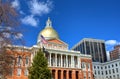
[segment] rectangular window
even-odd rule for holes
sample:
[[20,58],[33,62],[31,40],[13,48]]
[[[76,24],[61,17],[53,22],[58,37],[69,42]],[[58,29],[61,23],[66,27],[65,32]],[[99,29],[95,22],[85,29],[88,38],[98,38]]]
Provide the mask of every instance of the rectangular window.
[[82,68],[85,68],[85,63],[83,61],[82,65]]
[[22,62],[22,57],[20,56],[18,56],[17,61],[18,66],[21,66]]
[[105,69],[107,69],[107,66],[105,66]]
[[98,71],[98,75],[100,75],[100,71]]
[[101,71],[102,76],[103,75],[103,71]]
[[21,74],[21,69],[19,67],[17,70],[17,76],[20,76]]
[[24,74],[26,76],[28,76],[28,71],[29,70],[25,69]]
[[29,62],[29,58],[27,57],[26,57],[26,64],[27,66]]
[[86,73],[84,71],[84,79],[86,79]]
[[113,73],[115,73],[114,70],[115,69],[112,69]]
[[108,74],[106,70],[106,76]]
[[96,66],[94,66],[94,69],[96,69]]
[[116,72],[118,73],[118,68],[116,68]]
[[96,74],[96,69],[95,71],[95,76]]
[[111,74],[111,70],[109,70],[109,74]]
[[88,62],[87,67],[88,65],[88,69],[90,69],[90,64]]
[[117,74],[117,79],[120,79],[119,74]]

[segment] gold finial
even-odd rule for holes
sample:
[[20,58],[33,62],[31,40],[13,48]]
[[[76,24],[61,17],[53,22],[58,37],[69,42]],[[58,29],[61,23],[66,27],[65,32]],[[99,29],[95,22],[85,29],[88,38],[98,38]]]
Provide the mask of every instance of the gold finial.
[[49,16],[48,19],[46,23],[46,27],[52,27],[52,23]]

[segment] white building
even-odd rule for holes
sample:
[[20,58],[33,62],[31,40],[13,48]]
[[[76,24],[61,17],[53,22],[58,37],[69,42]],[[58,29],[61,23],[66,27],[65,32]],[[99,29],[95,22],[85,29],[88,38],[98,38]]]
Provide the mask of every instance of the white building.
[[120,79],[120,59],[116,59],[116,60],[105,62],[106,63],[93,62],[93,70],[95,79]]

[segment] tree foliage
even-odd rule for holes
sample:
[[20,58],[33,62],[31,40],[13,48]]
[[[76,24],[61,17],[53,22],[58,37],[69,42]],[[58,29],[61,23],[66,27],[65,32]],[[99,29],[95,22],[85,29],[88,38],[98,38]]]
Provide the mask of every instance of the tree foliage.
[[35,56],[33,60],[32,66],[29,68],[29,77],[28,75],[29,79],[51,79],[51,73],[48,67],[47,59],[45,57],[42,51],[40,49]]
[[5,78],[10,72],[12,63],[12,59],[13,61],[14,59],[11,55],[7,54],[9,53],[7,52],[5,47],[9,45],[11,45],[16,41],[22,36],[21,32],[18,30],[19,22],[19,17],[17,12],[15,8],[11,7],[11,0],[0,0],[0,75],[1,75]]

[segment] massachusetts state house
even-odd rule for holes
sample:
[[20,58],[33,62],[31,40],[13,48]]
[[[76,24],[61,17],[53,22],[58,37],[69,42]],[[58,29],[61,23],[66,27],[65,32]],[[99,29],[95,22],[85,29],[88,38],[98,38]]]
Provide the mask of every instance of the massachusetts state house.
[[[50,79],[93,79],[92,62],[91,56],[90,55],[86,55],[82,54],[78,51],[69,50],[68,48],[68,44],[59,39],[59,36],[57,32],[53,29],[51,20],[48,17],[45,28],[39,33],[37,41],[37,44],[32,46],[32,47],[13,46],[12,45],[13,51],[10,51],[9,47],[7,50],[16,58],[13,64],[13,68],[11,68],[11,72],[9,76],[6,78],[11,79],[28,79],[28,73],[29,75],[28,68],[30,66],[35,55],[40,48],[43,47],[45,48],[45,52],[47,52],[46,58],[48,59],[48,65],[50,69],[52,74],[52,78]],[[41,35],[44,36],[47,41],[47,43],[44,43],[40,41],[41,39]]]

